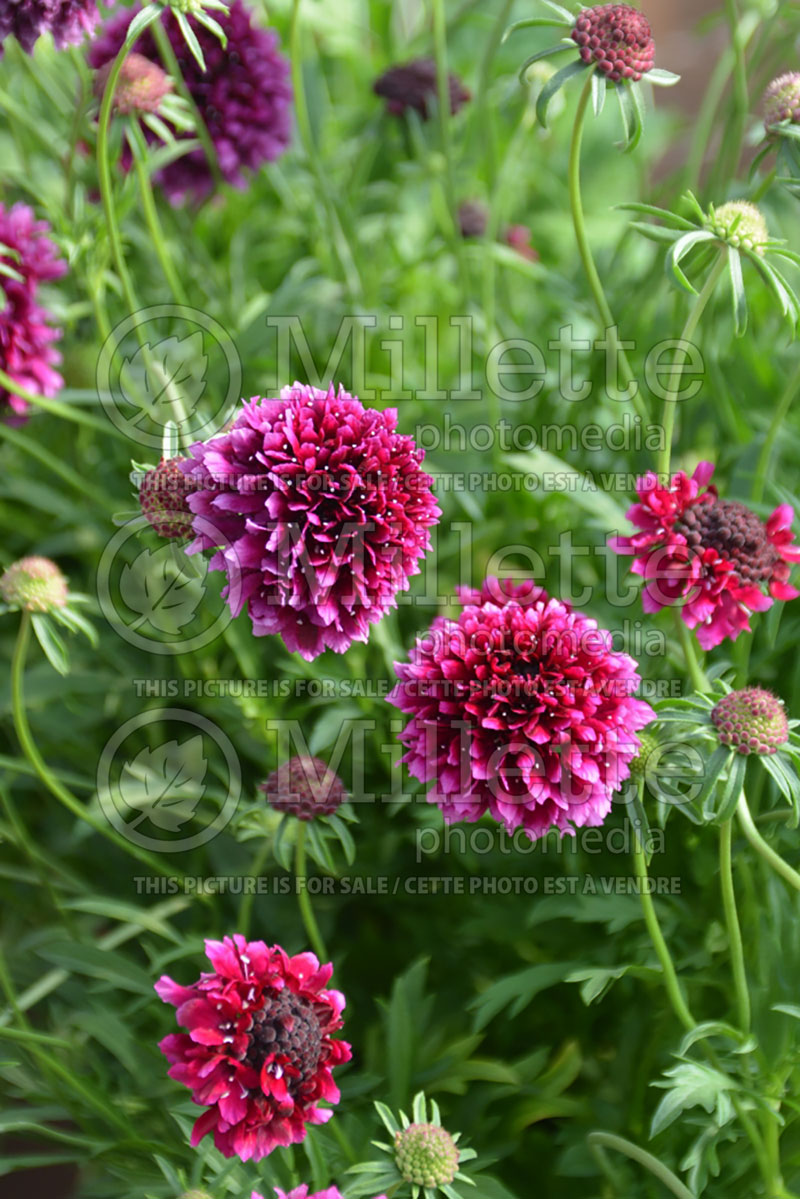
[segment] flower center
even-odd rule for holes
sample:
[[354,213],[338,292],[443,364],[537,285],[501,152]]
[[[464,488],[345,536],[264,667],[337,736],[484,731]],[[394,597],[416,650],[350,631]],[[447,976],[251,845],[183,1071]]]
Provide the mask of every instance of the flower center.
[[254,1069],[259,1070],[268,1056],[275,1054],[284,1055],[299,1074],[287,1077],[287,1087],[292,1094],[314,1075],[320,1060],[322,1041],[322,1032],[319,1019],[310,1001],[293,993],[287,987],[265,996],[264,1006],[253,1018],[253,1026],[250,1031],[250,1043],[244,1060]]
[[685,537],[688,545],[693,548],[715,550],[720,556],[733,562],[739,581],[744,584],[758,584],[772,577],[779,555],[768,539],[766,528],[756,514],[737,501],[715,500],[712,504],[702,503],[693,505],[684,512],[680,520],[675,522],[674,529]]

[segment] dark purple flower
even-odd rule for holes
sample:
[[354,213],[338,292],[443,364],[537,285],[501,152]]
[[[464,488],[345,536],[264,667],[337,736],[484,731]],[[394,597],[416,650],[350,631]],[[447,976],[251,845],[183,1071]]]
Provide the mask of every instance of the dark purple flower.
[[48,32],[52,34],[56,47],[61,49],[68,45],[80,43],[86,33],[91,33],[100,19],[94,0],[3,0],[0,4],[0,54],[2,54],[2,45],[7,37],[14,36],[26,52],[30,53],[39,37]]
[[[431,100],[435,101],[437,94],[437,74],[435,61],[430,58],[422,58],[391,67],[376,80],[373,86],[374,93],[387,100],[387,111],[394,115],[403,115],[407,109],[414,109],[424,120],[429,117]],[[455,114],[471,98],[471,94],[454,74],[449,74],[448,81],[451,113]]]
[[188,500],[197,536],[188,551],[217,549],[209,565],[240,581],[228,598],[235,615],[246,602],[255,635],[281,634],[288,648],[311,660],[328,648],[343,653],[354,640],[366,641],[369,627],[396,605],[396,593],[406,589],[431,541],[429,531],[440,514],[431,490],[432,479],[419,469],[424,454],[411,437],[396,433],[397,411],[368,409],[342,389],[326,391],[296,383],[275,399],[255,397],[245,404],[228,432],[190,447],[194,458],[180,468],[193,477],[198,489]]
[[[254,171],[283,154],[291,139],[291,91],[288,62],[277,52],[278,35],[253,23],[250,12],[240,0],[234,0],[227,15],[220,11],[213,14],[228,38],[225,48],[217,37],[189,16],[189,21],[201,46],[207,69],[203,72],[190,52],[173,16],[167,12],[161,17],[177,57],[184,80],[207,127],[225,180],[238,187],[245,186],[245,171]],[[179,202],[188,194],[202,198],[214,188],[214,177],[201,147],[168,164],[155,176],[173,204]],[[89,63],[98,70],[114,58],[123,44],[129,24],[139,9],[127,9],[111,18],[90,48]],[[161,67],[161,60],[150,30],[146,30],[135,44],[134,50]],[[176,133],[176,137],[192,138],[192,133]],[[123,165],[127,168],[130,159],[123,156]]]
[[[14,275],[0,274],[0,368],[23,389],[37,395],[52,396],[63,386],[63,379],[53,368],[61,358],[52,344],[61,334],[50,325],[51,315],[35,301],[39,282],[59,278],[67,269],[56,248],[46,235],[50,227],[44,222],[36,222],[33,210],[24,204],[16,204],[8,210],[0,203],[0,264],[12,271]],[[0,387],[0,411],[10,409],[17,414],[24,414],[29,406],[22,397]]]

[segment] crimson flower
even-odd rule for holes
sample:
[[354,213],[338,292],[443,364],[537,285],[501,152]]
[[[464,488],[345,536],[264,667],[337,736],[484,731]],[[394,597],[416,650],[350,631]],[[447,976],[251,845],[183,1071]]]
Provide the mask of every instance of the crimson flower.
[[683,622],[696,632],[702,649],[712,649],[727,637],[735,640],[742,631],[750,631],[749,614],[769,610],[774,600],[791,600],[800,594],[788,581],[791,563],[800,561],[800,547],[793,544],[791,505],[780,504],[765,523],[741,502],[721,499],[710,481],[715,469],[711,462],[700,462],[690,478],[681,470],[671,477],[668,486],[651,471],[637,482],[639,501],[628,510],[627,517],[640,531],[631,536],[612,536],[608,543],[616,553],[635,555],[632,570],[645,579],[642,598],[644,610],[649,613],[680,603]]
[[412,717],[399,738],[408,749],[403,759],[414,778],[435,784],[427,798],[440,806],[447,821],[477,821],[487,810],[511,832],[521,827],[533,841],[553,827],[569,833],[573,826],[600,825],[610,809],[612,795],[629,775],[629,764],[640,748],[635,732],[656,718],[648,704],[633,697],[640,680],[634,659],[611,648],[611,635],[533,583],[514,584],[489,578],[481,590],[460,589],[462,610],[456,620],[439,616],[411,652],[409,664],[395,664],[399,681],[388,701]]
[[190,986],[183,986],[164,975],[154,987],[161,998],[177,1007],[176,1019],[188,1032],[168,1035],[159,1045],[170,1063],[169,1076],[190,1088],[194,1102],[209,1109],[195,1122],[191,1142],[195,1146],[210,1132],[221,1154],[246,1160],[263,1158],[275,1148],[303,1141],[309,1124],[325,1124],[333,1111],[318,1106],[320,1101],[339,1102],[339,1091],[332,1078],[333,1067],[350,1059],[350,1045],[331,1036],[342,1024],[343,994],[325,987],[332,974],[332,965],[320,966],[316,957],[308,952],[291,957],[279,946],[269,947],[262,941],[249,942],[239,934],[218,941],[206,940],[206,952],[213,969]]
[[209,565],[241,581],[233,615],[247,602],[255,636],[280,634],[288,648],[310,661],[327,648],[343,653],[354,640],[367,641],[369,627],[396,605],[396,594],[407,587],[430,543],[429,530],[440,514],[431,490],[432,479],[419,469],[424,454],[411,437],[396,433],[397,411],[368,409],[341,388],[324,390],[296,383],[275,399],[251,398],[225,433],[191,447],[192,459],[181,466],[198,488],[188,499],[197,535],[188,552],[225,547],[213,556]]
[[[54,396],[63,385],[63,380],[54,368],[61,357],[52,345],[61,335],[51,324],[52,316],[36,302],[38,285],[62,276],[67,268],[48,236],[49,228],[46,222],[37,222],[33,210],[25,204],[19,203],[7,209],[0,203],[0,367],[22,389],[41,396]],[[22,397],[0,387],[0,410],[9,409],[18,417],[27,413],[28,403]]]
[[[337,1187],[333,1186],[311,1195],[307,1184],[303,1184],[286,1193],[279,1188],[275,1188],[276,1199],[344,1199]],[[251,1195],[251,1199],[265,1199],[254,1190]],[[375,1199],[386,1199],[386,1196],[379,1196]]]

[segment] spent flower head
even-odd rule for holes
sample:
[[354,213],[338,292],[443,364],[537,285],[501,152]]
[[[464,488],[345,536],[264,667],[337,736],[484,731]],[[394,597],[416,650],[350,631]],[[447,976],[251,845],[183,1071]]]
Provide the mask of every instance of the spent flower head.
[[376,1186],[386,1191],[395,1190],[404,1185],[410,1186],[412,1199],[435,1199],[441,1192],[449,1199],[461,1199],[463,1192],[454,1183],[461,1183],[473,1186],[475,1182],[459,1168],[477,1155],[474,1150],[461,1148],[458,1143],[461,1134],[452,1134],[442,1126],[440,1111],[434,1100],[429,1101],[421,1091],[413,1099],[412,1120],[401,1110],[397,1118],[386,1105],[376,1102],[375,1106],[391,1138],[391,1144],[374,1141],[374,1145],[385,1152],[390,1158],[357,1166],[359,1178],[347,1191],[354,1198],[369,1194]]
[[548,106],[562,86],[575,77],[585,78],[591,73],[592,103],[595,116],[603,110],[608,86],[612,87],[617,95],[623,123],[625,150],[632,150],[640,139],[643,126],[644,102],[639,83],[644,79],[657,86],[671,86],[678,82],[680,76],[654,67],[655,48],[649,23],[645,14],[628,4],[608,4],[581,7],[576,13],[550,0],[541,0],[551,16],[525,18],[512,24],[506,32],[506,37],[519,30],[541,27],[562,29],[564,36],[560,42],[538,51],[527,58],[520,69],[520,80],[526,84],[528,69],[544,58],[577,50],[578,57],[556,72],[540,90],[536,103],[537,120],[546,127]]
[[282,763],[260,786],[270,806],[278,812],[291,814],[304,821],[314,820],[320,817],[333,815],[348,797],[343,783],[336,773],[323,761],[317,757],[299,756]]
[[742,336],[747,329],[748,307],[743,271],[743,260],[752,265],[778,301],[782,312],[795,330],[800,319],[800,299],[775,262],[779,258],[800,267],[800,255],[786,248],[784,241],[770,237],[763,214],[750,201],[734,200],[704,210],[692,192],[687,192],[684,197],[688,216],[646,204],[630,203],[620,206],[626,210],[658,220],[658,224],[634,220],[632,227],[652,240],[669,244],[666,259],[667,272],[675,284],[694,295],[698,290],[684,271],[682,263],[692,260],[696,269],[692,272],[700,279],[707,278],[714,264],[720,261],[718,255],[724,255],[723,270],[729,281],[736,335]]
[[664,729],[683,744],[689,741],[698,746],[705,759],[701,785],[690,801],[681,804],[681,811],[696,823],[723,823],[735,812],[744,785],[748,761],[757,769],[764,769],[774,782],[779,793],[793,808],[793,827],[800,823],[800,746],[799,720],[788,718],[782,702],[772,691],[753,685],[734,690],[724,679],[715,679],[708,693],[694,695],[687,699],[669,699],[657,705],[657,733],[663,737]]

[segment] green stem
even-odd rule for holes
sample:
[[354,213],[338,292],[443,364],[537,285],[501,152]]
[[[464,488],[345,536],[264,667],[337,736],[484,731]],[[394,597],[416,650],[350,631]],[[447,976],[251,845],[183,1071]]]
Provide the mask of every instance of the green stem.
[[732,871],[732,820],[727,820],[720,826],[720,876],[723,905],[728,937],[739,1025],[742,1032],[749,1032],[751,1021],[751,1006],[745,966],[742,936],[738,917]]
[[755,191],[750,198],[750,202],[757,205],[774,183],[777,172],[774,167],[768,173],[764,175]]
[[691,1191],[678,1179],[676,1175],[654,1156],[625,1138],[603,1131],[594,1131],[588,1134],[587,1140],[590,1148],[611,1148],[643,1166],[667,1188],[678,1199],[696,1199]]
[[61,479],[69,486],[75,489],[84,500],[91,500],[101,510],[109,512],[113,510],[108,494],[98,489],[76,470],[61,458],[47,449],[34,438],[28,436],[12,426],[0,424],[0,437],[32,457]]
[[674,608],[673,613],[677,634],[688,671],[694,687],[700,694],[710,691],[710,683],[699,661],[695,650],[690,631],[683,621],[678,610]]
[[800,892],[800,876],[762,837],[758,831],[751,815],[744,791],[741,792],[737,808],[737,814],[744,834],[751,846],[772,868],[778,874],[794,888]]
[[[657,473],[663,476],[669,476],[677,403],[676,394],[676,384],[682,373],[682,366],[676,360],[672,365],[666,385],[662,421],[664,444],[658,456]],[[727,249],[721,249],[715,263],[708,276],[689,313],[679,340],[685,342],[691,341],[717,283],[727,264]]]
[[768,431],[758,459],[752,496],[754,503],[760,503],[763,499],[768,474],[774,445],[784,420],[800,388],[800,362],[791,376],[776,406]]
[[125,441],[124,436],[111,426],[108,421],[104,421],[84,411],[79,407],[33,393],[22,387],[4,371],[0,369],[0,387],[21,398],[36,408],[56,416],[116,437]]
[[11,671],[12,714],[15,730],[23,752],[43,784],[72,814],[89,825],[96,831],[107,838],[128,854],[136,857],[158,873],[167,876],[175,875],[174,869],[160,862],[157,857],[133,843],[128,841],[90,811],[57,779],[41,756],[33,738],[27,718],[24,696],[24,672],[30,636],[31,621],[30,613],[23,611],[13,655]]
[[[623,386],[626,389],[636,381],[626,353],[620,347],[617,327],[592,255],[587,233],[581,195],[580,172],[580,154],[587,107],[591,96],[592,72],[589,71],[579,99],[574,121],[569,157],[568,176],[570,206],[578,251],[597,310],[609,341],[609,349],[619,367]],[[637,386],[633,401],[634,407],[643,419],[648,415]]]
[[[244,895],[241,905],[238,924],[239,931],[246,939],[249,935],[250,923],[255,896],[255,889]],[[266,837],[254,857],[250,871],[250,876],[257,880],[260,876],[271,851],[270,841]]]
[[312,948],[321,963],[327,962],[329,958],[316,921],[306,885],[306,830],[303,821],[297,821],[297,835],[295,851],[295,876],[300,913]]
[[640,897],[645,923],[662,969],[666,991],[675,1015],[687,1031],[691,1031],[696,1027],[696,1023],[686,1003],[671,956],[660,926],[651,895],[648,889],[648,874],[644,850],[640,839],[637,835],[634,839],[633,861],[635,873],[640,885]]
[[166,71],[175,84],[180,94],[188,106],[193,116],[195,124],[194,132],[203,149],[215,183],[218,188],[224,186],[225,182],[221,172],[216,149],[205,121],[183,77],[178,60],[167,33],[162,18],[160,17],[149,26]]
[[169,288],[178,304],[188,306],[188,299],[172,262],[171,256],[165,241],[155,202],[150,175],[147,165],[147,146],[137,119],[130,121],[129,129],[130,141],[145,220],[154,248]]

